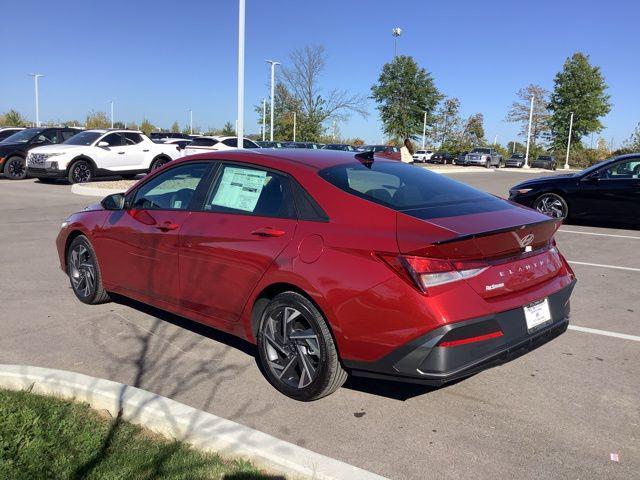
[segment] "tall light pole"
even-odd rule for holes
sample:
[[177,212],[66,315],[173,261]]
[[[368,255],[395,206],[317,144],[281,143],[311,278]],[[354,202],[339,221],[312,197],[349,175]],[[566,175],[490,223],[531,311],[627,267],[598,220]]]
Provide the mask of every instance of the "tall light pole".
[[266,100],[267,99],[263,98],[263,107],[262,126],[262,141],[265,141],[266,131]]
[[534,101],[535,96],[533,94],[531,97],[530,109],[529,122],[526,147],[525,162],[523,168],[530,168],[528,162],[530,146],[530,140],[532,124],[533,109]]
[[394,38],[394,59],[397,55],[397,38],[401,35],[402,31],[401,27],[396,27],[392,29],[392,34]]
[[425,110],[424,114],[423,127],[422,143],[422,147],[423,151],[425,149],[426,135],[426,127],[427,113]]
[[293,142],[296,142],[296,112],[293,112]]
[[193,114],[192,109],[189,109],[190,121],[190,135],[193,135]]
[[112,130],[114,127],[114,100],[111,100],[110,103],[111,125]]
[[28,74],[34,78],[35,90],[35,103],[36,123],[36,127],[40,127],[39,108],[39,97],[38,80],[39,78],[45,76],[42,74],[34,73]]
[[238,80],[237,121],[237,145],[241,150],[244,146],[244,70],[245,42],[245,0],[239,0],[239,20],[238,43]]
[[570,168],[569,165],[569,157],[571,142],[572,129],[574,114],[575,113],[571,112],[570,121],[570,125],[568,137],[567,149],[565,162],[564,169],[567,170]]
[[280,64],[279,62],[271,60],[266,60],[271,66],[271,75],[270,98],[270,141],[273,141],[274,137],[273,138],[274,128],[274,106],[275,84],[275,66]]

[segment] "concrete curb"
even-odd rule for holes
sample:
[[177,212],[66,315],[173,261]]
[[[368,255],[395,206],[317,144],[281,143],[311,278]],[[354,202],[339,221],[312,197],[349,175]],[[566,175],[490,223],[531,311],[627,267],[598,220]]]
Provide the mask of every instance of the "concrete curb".
[[120,410],[124,419],[169,437],[182,440],[201,450],[217,452],[224,456],[247,458],[255,464],[271,472],[283,474],[295,478],[369,480],[383,480],[383,477],[306,449],[250,428],[153,393],[124,384],[67,371],[20,365],[0,365],[0,388],[19,390],[31,388],[34,393],[53,395],[85,402],[95,409],[106,409],[115,417]]
[[489,169],[482,167],[463,167],[453,168],[449,167],[437,168],[430,168],[426,165],[416,165],[429,170],[433,172],[440,173],[490,173],[494,171],[493,167]]
[[91,196],[104,197],[116,193],[122,193],[126,190],[122,189],[115,189],[99,188],[90,186],[90,184],[71,184],[71,192],[75,194],[86,196]]
[[508,167],[505,167],[498,170],[504,172],[510,172],[515,173],[513,172],[529,174],[552,173],[556,174],[569,173],[575,173],[581,170],[572,169],[566,170],[562,169],[558,169],[554,171],[538,168],[531,168],[527,169],[523,168]]

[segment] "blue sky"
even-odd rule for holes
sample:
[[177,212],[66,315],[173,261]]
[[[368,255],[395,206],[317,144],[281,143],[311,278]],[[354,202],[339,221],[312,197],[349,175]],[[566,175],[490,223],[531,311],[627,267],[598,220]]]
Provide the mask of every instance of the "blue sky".
[[[496,1],[353,1],[247,0],[246,71],[246,132],[257,132],[260,128],[252,107],[268,94],[269,73],[265,58],[286,61],[289,50],[309,44],[324,44],[329,58],[321,84],[327,89],[336,87],[367,95],[383,64],[393,57],[392,27],[399,26],[403,29],[397,52],[414,56],[418,63],[432,73],[438,87],[444,94],[460,98],[463,116],[483,112],[487,137],[505,143],[516,135],[518,127],[503,120],[518,89],[535,82],[551,90],[554,76],[571,53],[581,50],[602,68],[614,106],[604,121],[603,137],[617,145],[627,138],[640,119],[640,37],[637,33],[640,3],[632,1],[539,0],[535,2]],[[115,98],[116,120],[139,121],[145,116],[157,125],[169,127],[174,120],[187,124],[189,107],[194,110],[194,125],[217,127],[236,119],[237,1],[68,1],[61,4],[25,0],[2,2],[2,73],[0,77],[0,112],[13,107],[34,119],[33,81],[26,73],[37,71],[46,75],[41,81],[41,120],[84,119],[88,110],[108,111],[110,98]],[[359,136],[370,142],[380,142],[382,135],[373,102],[367,120],[356,116],[338,126],[343,136]]]

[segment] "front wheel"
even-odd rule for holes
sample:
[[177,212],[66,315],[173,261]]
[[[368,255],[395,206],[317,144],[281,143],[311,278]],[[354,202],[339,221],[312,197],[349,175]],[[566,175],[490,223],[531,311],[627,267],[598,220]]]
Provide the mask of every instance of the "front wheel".
[[18,156],[8,157],[4,166],[3,172],[5,177],[12,180],[18,180],[25,179],[27,175],[26,163],[24,158]]
[[84,235],[80,235],[71,242],[67,252],[67,273],[70,279],[71,286],[77,298],[82,302],[88,304],[97,304],[109,301],[109,296],[103,287],[101,274],[96,255],[88,239]]
[[294,399],[304,401],[312,401],[331,394],[347,380],[347,374],[340,364],[338,353],[328,326],[322,314],[307,298],[297,292],[284,292],[273,298],[264,311],[259,328],[257,342],[260,363],[269,382],[282,393]]
[[554,218],[560,218],[562,219],[567,217],[569,212],[567,202],[560,196],[553,193],[548,193],[542,195],[535,200],[533,207],[541,213]]
[[78,160],[72,164],[69,170],[68,175],[68,181],[73,184],[76,183],[86,183],[92,180],[94,175],[92,165],[88,161],[84,160]]

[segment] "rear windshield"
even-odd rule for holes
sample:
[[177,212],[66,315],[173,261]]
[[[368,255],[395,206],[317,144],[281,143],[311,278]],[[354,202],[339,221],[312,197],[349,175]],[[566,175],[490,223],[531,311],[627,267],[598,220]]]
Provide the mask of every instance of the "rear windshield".
[[[387,161],[378,162],[374,161],[369,168],[361,163],[342,164],[322,170],[318,173],[323,179],[346,192],[370,201],[422,218],[449,216],[459,215],[462,210],[469,214],[469,209],[477,212],[501,210],[508,207],[508,203],[500,200],[493,196],[437,173],[407,164]],[[457,208],[463,204],[467,206],[463,209]]]

